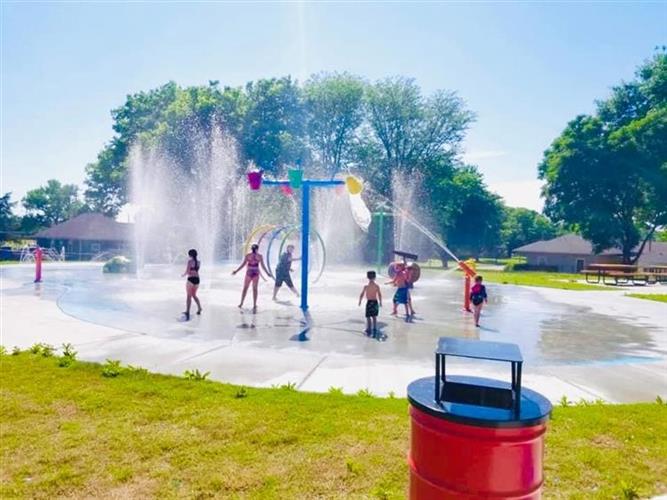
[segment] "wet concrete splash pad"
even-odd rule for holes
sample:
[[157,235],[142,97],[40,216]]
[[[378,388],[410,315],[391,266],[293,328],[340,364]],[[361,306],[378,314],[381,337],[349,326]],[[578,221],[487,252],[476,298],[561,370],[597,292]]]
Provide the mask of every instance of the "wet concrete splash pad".
[[[660,318],[666,306],[623,297],[616,292],[573,292],[488,284],[490,300],[479,329],[474,327],[471,315],[461,311],[461,278],[454,272],[426,271],[414,291],[413,299],[418,318],[412,323],[390,316],[392,288],[383,285],[384,305],[379,318],[383,336],[381,342],[364,336],[363,307],[357,307],[357,299],[365,280],[363,268],[331,268],[311,290],[309,317],[302,314],[297,298],[283,288],[276,303],[271,301],[272,282],[261,282],[258,313],[237,309],[242,277],[231,277],[232,264],[202,270],[201,296],[204,313],[188,322],[180,321],[185,296],[180,266],[147,266],[138,276],[104,275],[99,265],[48,265],[40,290],[31,283],[31,267],[17,266],[3,267],[3,344],[10,346],[22,342],[21,307],[31,308],[25,315],[39,316],[46,303],[56,306],[82,329],[75,345],[86,359],[101,360],[113,358],[159,371],[178,373],[191,366],[211,371],[214,378],[230,382],[264,386],[292,382],[305,390],[325,390],[332,385],[352,391],[367,387],[378,395],[391,391],[401,394],[412,376],[432,373],[434,346],[441,335],[518,343],[526,361],[526,385],[542,391],[554,399],[569,394],[571,398],[622,400],[652,399],[667,392],[667,329]],[[45,323],[42,341],[58,345],[68,336],[62,325]],[[483,375],[504,376],[493,363]],[[636,384],[637,373],[645,377],[647,388]],[[628,378],[626,387],[617,380],[624,370]],[[462,362],[458,369],[464,374],[473,368]]]

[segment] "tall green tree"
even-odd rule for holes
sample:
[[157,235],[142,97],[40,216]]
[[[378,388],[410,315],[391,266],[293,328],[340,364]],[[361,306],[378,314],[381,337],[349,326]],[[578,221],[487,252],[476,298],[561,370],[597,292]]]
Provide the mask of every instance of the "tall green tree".
[[125,103],[111,112],[115,135],[99,154],[96,161],[86,166],[86,182],[85,198],[88,205],[94,210],[114,217],[128,200],[128,191],[129,181],[127,167],[127,161],[130,145],[142,134],[158,131],[165,120],[165,112],[176,99],[179,92],[178,86],[172,81],[156,89],[127,96]]
[[263,170],[273,173],[280,171],[283,165],[305,162],[308,158],[305,142],[305,111],[301,97],[301,90],[291,77],[264,79],[248,83],[246,87],[247,111],[244,117],[242,147],[245,156]]
[[[448,166],[444,163],[441,177],[434,179],[429,188],[432,200],[441,200],[433,202],[433,213],[440,226],[440,231],[445,237],[448,247],[458,254],[476,257],[483,255],[497,255],[501,245],[501,229],[504,218],[503,205],[499,196],[490,192],[484,183],[481,173],[473,166]],[[449,169],[449,176],[444,169]]]
[[21,202],[26,212],[25,216],[27,227],[39,228],[51,226],[62,222],[86,210],[86,205],[79,199],[77,186],[73,184],[61,184],[58,180],[50,179],[44,186],[28,191]]
[[364,118],[363,102],[364,88],[364,83],[361,78],[345,73],[316,74],[304,85],[304,95],[306,111],[308,116],[308,138],[318,162],[323,166],[326,173],[332,176],[339,172],[345,160],[350,158],[356,130],[361,124]]
[[[546,152],[539,169],[539,177],[546,181],[543,192],[546,213],[554,220],[577,225],[583,236],[591,241],[596,252],[615,247],[621,248],[625,262],[633,262],[639,258],[644,246],[658,227],[667,224],[667,62],[667,55],[663,51],[638,69],[636,80],[613,88],[611,98],[598,103],[597,113],[593,116],[580,116],[571,121]],[[639,251],[632,251],[641,242]]]
[[3,195],[0,199],[0,234],[3,238],[6,233],[16,230],[19,224],[19,218],[14,214],[13,210],[17,202],[11,202],[11,191]]
[[474,119],[474,114],[466,109],[463,100],[453,92],[439,91],[428,97],[423,96],[419,87],[414,80],[402,77],[395,77],[379,81],[367,88],[366,100],[368,111],[368,121],[375,137],[382,146],[384,154],[384,169],[378,175],[382,188],[387,188],[391,170],[396,170],[410,174],[421,169],[424,165],[438,158],[447,156],[453,159],[459,152],[459,147],[469,126]]
[[543,215],[533,210],[523,208],[505,207],[504,212],[504,218],[501,233],[502,244],[507,256],[510,256],[512,251],[519,247],[536,241],[552,239],[559,234],[559,228]]

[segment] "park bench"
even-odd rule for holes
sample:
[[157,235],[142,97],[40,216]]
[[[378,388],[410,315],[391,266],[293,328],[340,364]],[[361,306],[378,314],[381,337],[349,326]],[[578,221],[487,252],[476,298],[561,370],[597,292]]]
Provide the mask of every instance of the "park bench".
[[[601,282],[608,285],[605,280],[605,276],[612,276],[612,273],[622,273],[616,277],[621,279],[621,281],[628,278],[627,274],[634,274],[638,270],[637,266],[621,264],[590,264],[588,268],[579,271],[585,275],[586,282],[594,284],[598,284]],[[614,284],[618,284],[618,279],[616,279]],[[594,282],[591,277],[595,278]]]
[[650,266],[639,268],[637,266],[621,264],[592,264],[587,268],[579,272],[585,275],[586,282],[594,284],[602,283],[608,285],[623,285],[631,283],[634,285],[643,285],[667,282],[667,266]]

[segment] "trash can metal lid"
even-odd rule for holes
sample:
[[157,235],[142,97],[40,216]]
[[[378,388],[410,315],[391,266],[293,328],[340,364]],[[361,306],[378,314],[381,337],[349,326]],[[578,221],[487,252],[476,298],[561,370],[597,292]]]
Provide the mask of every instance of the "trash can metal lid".
[[[435,377],[427,377],[413,381],[408,387],[408,399],[411,404],[421,410],[437,418],[463,424],[483,427],[506,428],[528,427],[545,423],[549,418],[552,406],[548,399],[536,392],[524,387],[521,392],[521,400],[520,411],[518,415],[512,410],[444,401],[437,403],[434,399]],[[506,389],[510,389],[511,384],[497,380],[478,377],[452,375],[447,377],[448,381]]]

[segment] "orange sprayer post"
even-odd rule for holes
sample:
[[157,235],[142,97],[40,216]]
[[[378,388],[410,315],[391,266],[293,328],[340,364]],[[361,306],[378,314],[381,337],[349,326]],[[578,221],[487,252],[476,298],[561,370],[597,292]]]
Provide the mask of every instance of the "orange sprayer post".
[[468,312],[472,312],[470,304],[471,304],[470,298],[471,282],[471,278],[467,273],[464,279],[464,310]]
[[459,267],[463,270],[465,274],[464,283],[464,310],[468,312],[472,312],[470,305],[470,298],[471,282],[472,278],[477,274],[470,264],[462,261],[458,262]]
[[35,283],[41,282],[42,266],[42,260],[43,252],[41,248],[37,247],[34,252],[35,266]]

